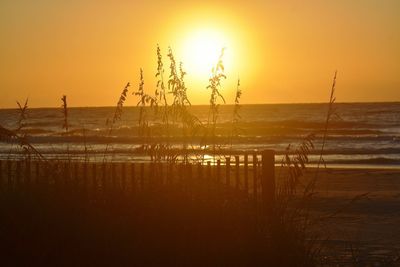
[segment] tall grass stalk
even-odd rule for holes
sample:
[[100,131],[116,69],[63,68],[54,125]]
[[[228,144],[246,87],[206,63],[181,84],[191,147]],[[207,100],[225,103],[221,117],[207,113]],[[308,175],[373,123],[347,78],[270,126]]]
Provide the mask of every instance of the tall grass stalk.
[[[277,221],[273,224],[277,230],[272,231],[276,234],[284,236],[290,235],[295,238],[292,242],[298,244],[300,249],[306,257],[304,263],[299,265],[315,264],[315,263],[322,249],[321,245],[317,244],[317,236],[311,233],[313,228],[323,220],[316,218],[312,218],[310,214],[311,202],[315,193],[314,192],[320,166],[323,162],[323,154],[329,129],[329,124],[333,116],[338,116],[334,107],[335,99],[335,89],[337,72],[335,72],[329,100],[328,110],[325,121],[318,165],[314,175],[310,181],[303,183],[300,178],[303,177],[309,162],[309,156],[310,152],[315,150],[314,141],[315,137],[314,133],[308,134],[296,148],[290,145],[287,148],[281,165],[287,170],[283,179],[282,185],[278,187],[276,204],[274,216]],[[302,188],[299,196],[296,191]],[[281,169],[278,177],[281,176],[283,167]]]
[[145,93],[144,86],[144,79],[143,70],[141,67],[140,72],[140,77],[139,86],[137,91],[132,93],[139,98],[137,105],[139,108],[139,117],[138,121],[139,131],[139,137],[141,137],[142,143],[141,149],[144,151],[149,151],[149,139],[151,136],[151,129],[149,126],[149,122],[147,116],[146,106],[149,105],[149,107],[157,109],[158,105],[158,99]]
[[157,45],[157,71],[155,76],[158,80],[157,79],[157,83],[156,98],[158,95],[159,100],[163,102],[164,108],[164,118],[168,123],[168,107],[167,94],[164,82],[164,66],[163,64],[161,51],[159,45]]
[[327,138],[328,130],[331,120],[334,116],[338,116],[335,109],[334,104],[336,100],[335,94],[336,86],[337,71],[336,70],[334,75],[331,89],[329,102],[328,107],[324,129],[323,133],[322,142],[317,168],[315,175],[317,177],[319,173],[320,166],[323,162],[324,164],[323,155]]
[[[68,113],[67,95],[63,95],[61,99],[62,103],[61,107],[62,109],[63,119],[63,123],[62,127],[65,131],[65,134],[68,135],[69,133]],[[70,153],[69,146],[69,141],[67,144],[67,156],[69,162],[71,157]]]
[[239,122],[241,118],[240,111],[241,106],[240,103],[240,99],[242,95],[242,91],[240,87],[240,79],[238,79],[237,84],[235,96],[234,105],[233,109],[231,126],[230,141],[230,148],[232,151],[233,143],[233,138],[238,136],[240,131],[240,129],[238,126]]
[[[220,91],[221,87],[221,83],[223,79],[226,79],[226,75],[224,74],[224,70],[223,59],[225,48],[222,48],[217,64],[212,68],[211,75],[209,79],[209,84],[206,88],[211,90],[210,98],[209,102],[210,106],[208,120],[208,131],[211,136],[213,154],[215,154],[216,148],[216,134],[215,134],[219,111],[219,104],[218,99],[222,100],[225,105],[225,101],[226,102],[223,96]],[[215,161],[215,156],[214,159]]]
[[169,140],[170,136],[169,129],[169,111],[167,98],[167,94],[164,82],[164,66],[163,64],[161,51],[159,45],[157,45],[157,73],[156,71],[157,84],[156,97],[158,96],[160,101],[162,101],[163,105],[162,119],[163,127],[165,131],[167,139],[167,147],[169,147]]
[[63,122],[62,128],[65,129],[66,134],[68,134],[69,128],[68,117],[68,113],[67,96],[65,95],[63,95],[61,99],[62,102],[62,106]]
[[[111,120],[107,119],[106,124],[108,127],[108,132],[107,137],[110,138],[115,125],[121,118],[124,103],[127,97],[127,95],[130,85],[129,81],[123,89],[121,93],[115,109],[113,117]],[[103,162],[105,162],[110,144],[111,143],[107,142],[103,157]]]
[[15,102],[17,103],[19,116],[17,124],[17,129],[14,131],[18,132],[22,130],[26,125],[27,116],[28,108],[28,99],[27,97],[23,105],[21,105],[21,103],[17,101]]
[[21,148],[22,148],[24,152],[30,155],[34,155],[40,160],[46,160],[44,156],[29,142],[26,136],[27,135],[21,135],[16,132],[17,131],[10,130],[0,125],[0,141],[12,143],[18,143]]
[[[193,116],[188,110],[188,106],[191,106],[191,103],[188,98],[187,93],[187,88],[185,84],[184,80],[186,73],[183,68],[182,61],[177,67],[176,61],[171,48],[169,48],[168,56],[170,60],[170,73],[169,77],[168,84],[169,93],[172,95],[173,99],[172,105],[171,105],[174,123],[179,122],[182,129],[182,137],[183,139],[182,148],[184,156],[184,161],[187,162],[188,160],[188,141],[189,135],[193,135],[196,129],[197,125],[201,124],[197,117]],[[190,132],[188,131],[193,130]]]

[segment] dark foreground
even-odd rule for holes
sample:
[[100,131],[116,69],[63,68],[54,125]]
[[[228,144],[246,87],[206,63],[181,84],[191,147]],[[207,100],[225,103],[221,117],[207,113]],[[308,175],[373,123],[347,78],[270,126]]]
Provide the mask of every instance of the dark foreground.
[[307,209],[301,208],[295,200],[292,207],[282,207],[283,202],[278,202],[273,212],[269,214],[249,196],[227,189],[221,197],[221,191],[213,190],[213,184],[203,187],[199,184],[196,190],[188,190],[180,183],[134,192],[111,189],[106,192],[91,192],[90,188],[45,186],[39,184],[12,190],[2,190],[0,196],[0,256],[4,266],[204,266],[400,266],[398,257],[400,234],[398,227],[400,220],[399,206],[400,186],[398,171],[344,170],[332,170],[322,174],[317,184],[313,202],[309,202],[314,219],[305,221],[303,216]]
[[259,266],[263,265],[276,266],[290,266],[294,263],[310,264],[303,250],[302,245],[295,242],[287,243],[288,237],[295,241],[294,237],[280,236],[278,240],[271,233],[262,217],[257,212],[253,202],[247,202],[243,200],[219,201],[215,198],[206,200],[188,195],[178,188],[170,188],[132,195],[124,195],[119,192],[109,192],[107,196],[89,200],[80,192],[73,192],[37,189],[24,192],[8,192],[1,195],[0,217],[1,223],[0,234],[2,263],[9,266],[20,264],[28,265],[69,266],[86,265],[99,266],[111,266]]

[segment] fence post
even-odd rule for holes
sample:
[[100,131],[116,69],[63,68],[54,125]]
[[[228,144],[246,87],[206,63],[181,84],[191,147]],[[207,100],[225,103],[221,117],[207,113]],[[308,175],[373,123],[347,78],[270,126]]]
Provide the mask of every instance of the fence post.
[[240,159],[238,155],[236,155],[235,158],[235,177],[236,183],[235,185],[237,190],[239,190],[240,186],[240,167],[239,169],[240,163]]
[[123,163],[121,163],[121,187],[124,192],[126,189],[126,165],[123,161]]
[[274,154],[275,154],[273,150],[264,150],[262,153],[262,174],[261,178],[262,194],[262,200],[265,211],[270,212],[273,207],[274,202],[275,198],[275,163]]
[[78,162],[75,162],[74,165],[74,187],[77,188],[79,187],[79,167],[80,167]]
[[244,189],[247,196],[248,193],[248,156],[247,152],[244,156]]
[[204,183],[202,163],[200,162],[198,162],[197,165],[197,171],[198,177],[196,185],[198,186],[200,190],[199,192],[203,193]]
[[46,187],[50,185],[50,176],[51,170],[53,167],[52,163],[50,162],[46,162],[45,165],[44,177],[43,182]]
[[222,192],[221,189],[223,186],[223,185],[221,177],[221,161],[219,158],[217,161],[215,180],[216,186],[215,184],[217,194],[220,194]]
[[35,183],[37,186],[40,182],[40,162],[38,161],[36,161],[35,166]]
[[131,185],[131,191],[132,193],[135,192],[136,183],[135,176],[135,163],[131,163],[131,183],[130,181]]
[[158,162],[157,175],[156,179],[157,179],[158,186],[162,186],[166,183],[164,182],[165,178],[164,165],[162,162]]
[[178,166],[178,180],[177,178],[178,183],[181,188],[183,187],[184,175],[184,166],[185,168],[184,164],[186,163],[182,162],[179,162],[177,168]]
[[55,162],[54,168],[52,168],[51,176],[55,178],[53,178],[54,182],[54,186],[58,189],[57,190],[61,189],[60,183],[61,185],[61,181],[62,182],[59,176],[59,172],[61,168],[61,164],[62,163],[58,162],[56,164]]
[[31,164],[30,160],[26,159],[25,162],[25,177],[24,182],[26,186],[29,186],[31,181]]
[[0,162],[0,190],[2,189],[3,185],[3,167],[2,169],[3,165],[3,161],[1,159]]
[[88,164],[89,164],[86,160],[83,164],[83,185],[85,192],[86,193],[87,193],[88,179],[87,180],[88,176],[87,174],[88,170]]
[[226,186],[229,187],[230,185],[230,157],[227,157],[226,160]]
[[173,183],[173,164],[170,162],[165,163],[167,164],[167,169],[168,167],[167,174],[166,182],[168,185]]
[[68,167],[69,161],[65,161],[62,167],[62,172],[63,172],[62,176],[64,181],[63,180],[63,185],[66,186],[70,185],[69,184],[69,169]]
[[[211,189],[212,177],[211,179],[212,175],[211,166],[211,161],[207,161],[207,165],[206,176],[205,180],[206,182],[206,190],[210,190]],[[217,177],[216,179],[218,179]]]
[[21,184],[21,171],[22,173],[21,166],[21,162],[22,161],[18,160],[16,162],[16,187],[19,188],[20,188]]
[[149,187],[152,191],[154,189],[155,185],[155,171],[156,165],[152,160],[149,164]]
[[144,163],[141,163],[140,168],[140,189],[143,190],[144,190]]
[[97,180],[97,164],[95,161],[92,165],[92,182],[93,192],[96,192],[98,187]]
[[186,168],[185,177],[186,175],[185,182],[185,191],[189,193],[189,194],[193,194],[194,193],[194,189],[192,181],[192,164],[190,163],[186,163]]
[[258,160],[257,158],[257,154],[253,154],[253,194],[255,202],[257,202],[257,192],[258,194],[257,185],[257,174],[258,176],[257,169]]
[[116,179],[117,181],[116,172],[116,163],[114,162],[109,163],[111,164],[111,174],[112,186],[112,190],[116,190],[116,182],[117,184]]
[[198,180],[199,184],[201,182],[202,184],[203,180],[203,170],[202,165],[199,161],[199,163],[197,163]]
[[106,186],[107,188],[107,165],[104,161],[102,164],[102,179],[101,184],[103,193],[105,193],[107,189]]
[[11,189],[12,187],[12,162],[11,160],[7,160],[7,185],[8,189]]

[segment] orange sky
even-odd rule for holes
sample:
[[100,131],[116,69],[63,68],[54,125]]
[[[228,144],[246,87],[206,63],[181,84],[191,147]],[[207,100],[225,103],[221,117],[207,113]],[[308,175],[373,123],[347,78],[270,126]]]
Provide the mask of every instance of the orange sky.
[[[194,104],[206,104],[209,97],[207,90],[208,72],[196,60],[203,60],[210,56],[197,51],[208,44],[226,46],[226,73],[228,77],[222,90],[228,102],[233,102],[236,79],[240,76],[243,92],[242,103],[313,102],[327,101],[333,72],[338,68],[337,101],[400,101],[400,1],[357,0],[349,1],[233,1],[220,2],[157,1],[53,0],[1,0],[0,5],[0,108],[15,107],[15,101],[29,97],[31,107],[60,106],[60,96],[67,93],[70,106],[93,106],[116,105],[119,94],[126,82],[131,81],[133,90],[137,88],[140,66],[144,69],[146,91],[154,92],[156,65],[156,46],[158,42],[163,52],[165,68],[168,72],[167,48],[171,45],[178,61],[183,61],[186,68],[189,97]],[[136,101],[132,95],[127,101],[126,105],[134,105]],[[203,45],[192,44],[200,39]]]

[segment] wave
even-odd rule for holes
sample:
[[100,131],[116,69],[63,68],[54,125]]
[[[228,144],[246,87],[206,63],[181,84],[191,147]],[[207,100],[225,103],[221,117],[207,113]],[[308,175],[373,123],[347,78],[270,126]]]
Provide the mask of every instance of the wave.
[[329,164],[348,164],[377,165],[400,165],[400,159],[396,159],[381,157],[374,157],[376,158],[362,159],[355,159],[337,160],[333,160],[326,162]]
[[[374,156],[369,158],[355,157],[346,159],[342,159],[333,157],[326,158],[324,162],[327,166],[332,165],[354,165],[377,166],[393,166],[400,167],[400,157],[393,158],[383,157],[378,157]],[[95,161],[99,156],[103,157],[105,149],[101,149],[77,150],[76,149],[64,150],[57,150],[57,149],[41,151],[42,154],[47,158],[78,158],[88,157]],[[106,156],[111,156],[123,161],[128,161],[134,159],[143,158],[147,159],[137,145],[130,148],[110,148]],[[7,151],[7,153],[0,153],[0,159],[19,158],[26,156],[23,151],[19,150],[20,151]],[[318,161],[318,157],[312,157],[309,162],[310,166],[314,166]],[[276,164],[280,165],[280,159],[282,155],[278,154],[276,156]]]
[[[274,139],[288,139],[292,138],[300,140],[302,136],[313,133],[318,137],[322,136],[323,132],[322,130],[318,130],[312,131],[308,129],[275,127],[268,127],[260,126],[256,127],[240,128],[240,134],[233,138],[244,139],[252,139],[256,140],[273,138]],[[331,129],[328,134],[331,139],[367,140],[399,140],[399,134],[395,132],[364,129]],[[72,128],[68,133],[69,136],[77,137],[84,136],[88,138],[99,137],[106,137],[110,136],[118,138],[133,137],[140,135],[138,127],[129,127],[124,126],[113,129],[111,136],[108,129],[104,128]],[[48,127],[29,127],[22,130],[33,138],[38,135],[42,136],[46,134],[49,136],[65,136],[66,134],[60,127],[56,129]],[[230,136],[232,127],[224,127],[220,125],[217,125],[216,130],[216,135],[220,137],[226,137]],[[152,136],[156,138],[163,137],[164,133],[161,128],[161,126],[155,126],[152,130]],[[180,137],[182,134],[182,130],[178,127],[171,127],[170,135]],[[207,130],[206,128],[200,128],[197,133],[198,138],[206,134]]]
[[26,125],[29,127],[43,127],[56,125],[60,125],[61,119],[59,123],[59,121],[50,121],[52,120],[48,121],[40,120],[41,121],[28,122]]
[[[26,132],[33,131],[36,135],[30,135],[26,137],[29,142],[34,144],[49,143],[59,144],[60,143],[95,143],[102,144],[111,143],[128,144],[143,143],[144,138],[139,136],[134,133],[117,136],[114,132],[112,136],[107,136],[105,132],[99,131],[87,131],[83,134],[76,132],[72,135],[67,135],[64,133],[47,132],[40,129],[33,129]],[[382,145],[394,147],[400,145],[400,138],[396,135],[351,135],[349,136],[337,135],[328,136],[327,143],[335,146],[347,144],[347,147],[341,148],[345,151],[349,150],[354,151],[359,151],[361,144],[370,145],[376,143],[375,148],[380,150]],[[242,135],[232,138],[232,143],[238,145],[242,144],[245,145],[253,144],[257,145],[268,144],[296,144],[300,142],[305,135],[300,134],[296,135],[291,135],[286,135]],[[181,135],[171,137],[159,136],[146,137],[147,142],[152,143],[156,142],[160,143],[165,142],[181,142],[186,139]],[[187,137],[186,140],[196,143],[203,142],[210,143],[211,139],[201,135],[193,137]],[[231,141],[230,136],[218,135],[214,139],[217,143],[226,144]],[[317,135],[314,141],[316,145],[321,142],[321,135]]]
[[20,130],[21,133],[29,135],[49,135],[54,133],[55,132],[48,129],[38,128],[24,128]]
[[[143,140],[139,138],[124,138],[120,139],[106,138],[102,138],[97,137],[95,141],[89,139],[76,142],[75,138],[63,139],[56,137],[46,138],[40,142],[33,143],[29,140],[39,151],[45,153],[49,151],[57,153],[75,153],[79,154],[88,152],[91,153],[104,152],[104,148],[109,144],[109,150],[118,153],[131,153],[133,148],[137,148],[143,144]],[[359,158],[367,158],[379,156],[387,156],[393,158],[400,157],[400,145],[396,147],[381,147],[377,148],[372,146],[361,148],[347,147],[339,147],[332,144],[327,144],[324,151],[324,156],[329,156],[328,160],[334,158],[338,159]],[[278,144],[274,142],[259,144],[252,143],[244,144],[235,144],[231,147],[227,141],[224,145],[219,145],[219,149],[229,151],[229,150],[245,152],[253,152],[257,150],[270,149],[274,149],[277,156],[287,154],[286,148],[287,144],[283,143]],[[0,153],[7,153],[11,149],[18,149],[18,144],[12,146],[8,143],[0,143]],[[312,159],[320,154],[320,144],[316,144],[314,149],[308,153]],[[181,140],[169,140],[170,145],[177,150],[183,146]],[[194,143],[193,148],[200,149],[200,142]],[[166,139],[157,143],[166,143]]]

